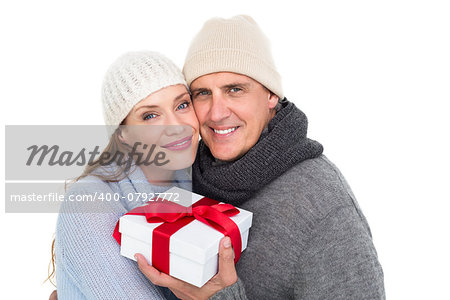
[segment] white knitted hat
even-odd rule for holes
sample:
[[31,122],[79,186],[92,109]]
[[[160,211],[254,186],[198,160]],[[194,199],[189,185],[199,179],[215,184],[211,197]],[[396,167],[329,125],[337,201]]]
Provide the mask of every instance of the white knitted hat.
[[109,68],[105,75],[103,83],[102,92],[103,112],[106,125],[111,125],[115,128],[123,121],[134,106],[137,103],[152,93],[168,86],[180,84],[186,85],[183,75],[180,70],[174,63],[164,56],[158,53],[149,51],[142,51],[138,52],[129,52],[119,57]]
[[217,72],[232,72],[245,75],[257,81],[281,98],[284,98],[282,89],[281,78],[277,71],[272,57],[270,43],[255,21],[251,17],[244,15],[239,15],[229,19],[215,18],[206,21],[203,27],[193,40],[187,54],[183,70],[188,86],[197,78],[204,75]]

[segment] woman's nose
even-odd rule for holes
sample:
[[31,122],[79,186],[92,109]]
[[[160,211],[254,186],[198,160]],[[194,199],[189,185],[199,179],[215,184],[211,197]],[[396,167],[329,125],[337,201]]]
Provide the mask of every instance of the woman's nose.
[[186,126],[182,125],[182,124],[175,114],[168,114],[166,118],[164,126],[164,133],[167,135],[178,135],[182,133],[185,129]]
[[164,131],[165,134],[169,136],[175,135],[179,135],[180,134],[184,131],[186,126],[184,125],[178,124],[174,124],[172,125],[163,125],[165,126]]

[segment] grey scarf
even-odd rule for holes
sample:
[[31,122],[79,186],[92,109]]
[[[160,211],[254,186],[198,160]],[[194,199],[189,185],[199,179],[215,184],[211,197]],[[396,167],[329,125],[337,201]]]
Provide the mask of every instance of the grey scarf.
[[200,141],[196,160],[192,168],[193,176],[193,188],[195,192],[213,199],[238,206],[250,198],[256,192],[293,166],[307,159],[318,157],[324,151],[321,144],[307,137],[307,116],[286,98],[280,101],[282,107],[270,122],[258,141],[244,156],[233,162],[224,162],[219,164],[203,141]]

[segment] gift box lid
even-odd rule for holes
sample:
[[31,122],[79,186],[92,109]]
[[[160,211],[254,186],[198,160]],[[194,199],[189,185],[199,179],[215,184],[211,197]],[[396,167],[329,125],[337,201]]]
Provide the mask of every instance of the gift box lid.
[[[197,220],[195,220],[180,229],[171,236],[169,251],[173,254],[188,258],[200,264],[205,264],[207,260],[218,253],[219,245],[221,239],[224,235],[213,228]],[[145,216],[133,215],[125,215],[120,218],[119,227],[119,232],[129,235],[136,239],[149,244],[149,249],[151,249],[152,243],[152,233],[155,228],[163,223],[148,223]],[[177,187],[173,187],[158,196],[167,200],[176,202],[178,204],[188,207],[203,198],[202,196]],[[243,209],[239,208],[240,213],[234,216],[230,217],[237,225],[240,230],[242,239],[243,233],[251,227],[252,219],[252,213]],[[242,245],[247,244],[243,240]],[[177,198],[172,195],[179,195]]]

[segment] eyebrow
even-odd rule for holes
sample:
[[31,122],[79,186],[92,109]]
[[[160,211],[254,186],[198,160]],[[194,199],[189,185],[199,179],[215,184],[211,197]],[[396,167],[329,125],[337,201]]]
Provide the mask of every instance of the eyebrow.
[[248,88],[251,84],[252,83],[244,82],[245,83],[239,82],[235,82],[237,83],[233,83],[227,84],[223,86],[221,86],[221,89],[227,89],[235,87],[239,87]]
[[185,95],[189,95],[189,93],[187,92],[185,92],[177,96],[174,100],[175,101],[179,100],[185,96]]
[[[142,106],[141,106],[134,110],[134,112],[136,112],[144,108],[151,109],[159,107],[156,105],[144,105]],[[186,95],[190,95],[189,94],[188,92],[183,92],[183,93],[179,95],[173,99],[173,102],[177,101],[181,99]]]
[[[233,83],[227,84],[219,87],[223,90],[225,89],[229,89],[234,87],[238,87],[249,88],[251,85],[251,83],[247,82],[237,82]],[[194,94],[200,91],[210,91],[210,89],[208,88],[204,88],[201,87],[190,90],[193,95]]]

